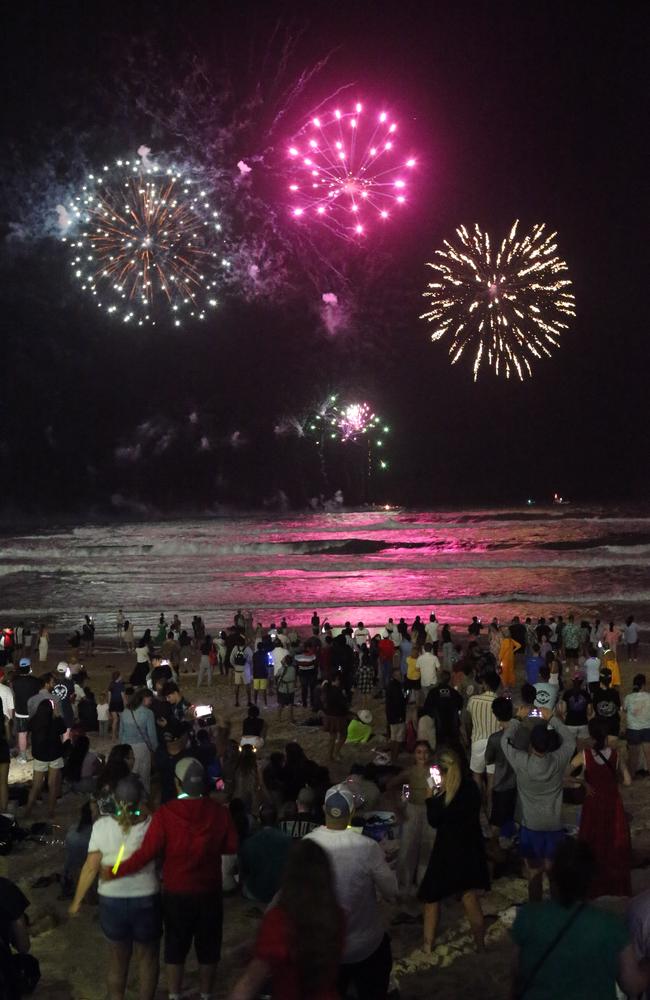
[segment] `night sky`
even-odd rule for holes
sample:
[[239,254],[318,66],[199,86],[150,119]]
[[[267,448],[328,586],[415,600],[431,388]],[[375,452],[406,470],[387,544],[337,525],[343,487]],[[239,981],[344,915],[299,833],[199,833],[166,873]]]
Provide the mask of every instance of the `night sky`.
[[[0,396],[0,452],[5,486],[0,504],[6,514],[129,512],[134,502],[168,511],[202,510],[220,502],[259,505],[281,487],[297,506],[313,494],[341,485],[350,502],[364,498],[361,451],[329,455],[330,482],[323,485],[313,443],[274,435],[276,423],[334,391],[369,399],[391,425],[390,470],[370,490],[375,501],[429,505],[547,501],[556,490],[578,501],[645,501],[649,484],[647,278],[650,8],[644,3],[253,3],[175,2],[51,3],[26,1],[6,9],[3,59],[4,193],[0,196],[3,374]],[[230,285],[209,324],[177,330],[124,328],[96,310],[70,278],[68,258],[56,234],[56,204],[64,190],[74,191],[89,168],[150,145],[154,153],[181,149],[188,160],[206,163],[206,134],[184,144],[151,117],[151,107],[173,111],[192,65],[206,67],[214,81],[230,78],[234,101],[244,104],[257,83],[263,96],[273,92],[279,39],[294,39],[287,80],[330,53],[327,63],[289,110],[275,145],[289,140],[318,101],[350,82],[349,98],[387,102],[418,153],[417,184],[408,210],[384,237],[357,247],[312,234],[318,250],[305,268],[300,254],[281,258],[287,277],[274,294],[251,296]],[[526,228],[539,220],[558,230],[560,251],[569,264],[578,313],[558,352],[536,364],[532,380],[506,382],[486,369],[474,385],[469,361],[451,368],[444,343],[431,344],[421,295],[430,277],[424,263],[461,222],[503,235],[517,217]],[[320,294],[333,288],[330,265],[344,268],[351,323],[332,336],[319,317]],[[236,177],[236,160],[254,156],[268,119],[263,112],[257,126],[234,138],[222,167]],[[254,178],[259,196],[282,212],[283,184],[260,167]],[[249,222],[233,216],[231,239],[250,237]],[[208,452],[196,446],[201,433],[212,441]]]

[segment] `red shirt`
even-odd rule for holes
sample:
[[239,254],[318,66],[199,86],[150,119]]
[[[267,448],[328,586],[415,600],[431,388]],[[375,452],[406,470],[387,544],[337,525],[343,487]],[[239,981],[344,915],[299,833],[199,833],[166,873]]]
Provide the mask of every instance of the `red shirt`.
[[395,646],[392,640],[388,638],[382,638],[379,643],[378,646],[380,658],[385,661],[387,660],[391,660],[395,651]]
[[[292,930],[289,919],[281,906],[275,906],[264,915],[259,931],[255,947],[255,956],[270,966],[272,975],[272,996],[278,1000],[305,1000],[304,994],[301,990],[298,969],[291,955],[291,944]],[[338,968],[338,962],[332,969],[330,982],[316,991],[310,990],[309,1000],[339,1000],[340,995],[336,987]],[[343,937],[341,937],[340,951],[342,951]]]
[[163,859],[162,876],[164,890],[174,893],[206,893],[222,889],[222,854],[236,854],[238,847],[237,833],[228,809],[212,800],[203,798],[175,799],[161,806],[154,814],[141,846],[134,854],[120,865],[117,877],[131,875],[157,856]]

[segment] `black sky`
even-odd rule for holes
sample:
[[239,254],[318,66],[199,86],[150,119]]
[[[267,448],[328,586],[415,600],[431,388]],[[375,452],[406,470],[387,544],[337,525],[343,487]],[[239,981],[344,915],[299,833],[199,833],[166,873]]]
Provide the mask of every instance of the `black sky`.
[[[127,146],[150,141],[134,101],[131,121],[122,104],[130,67],[126,57],[143,40],[170,65],[170,86],[181,86],[188,52],[216,61],[227,47],[234,66],[251,38],[264,39],[279,19],[298,33],[297,61],[307,64],[336,49],[309,97],[325,95],[342,82],[357,81],[359,92],[396,105],[420,155],[417,200],[384,249],[390,256],[383,297],[363,309],[356,332],[328,341],[304,301],[246,303],[232,293],[213,328],[179,334],[126,334],[95,313],[69,284],[66,261],[53,238],[6,238],[0,257],[4,304],[3,390],[0,394],[0,458],[9,475],[12,493],[0,502],[13,511],[102,509],[112,493],[170,508],[232,500],[254,503],[282,486],[297,503],[320,488],[314,457],[272,435],[277,418],[341,381],[368,394],[392,425],[391,472],[375,499],[427,504],[523,501],[528,495],[546,500],[556,489],[576,499],[645,500],[648,488],[648,343],[646,297],[648,261],[648,71],[650,8],[642,3],[246,3],[176,2],[26,3],[5,10],[3,72],[6,190],[1,212],[6,235],[13,220],[15,190],[36,191],[59,134],[78,143],[88,160],[108,156],[119,128]],[[506,383],[487,372],[475,386],[468,366],[449,367],[445,346],[430,344],[426,325],[417,319],[427,278],[424,260],[462,222],[502,234],[518,216],[525,226],[543,220],[559,232],[560,249],[570,266],[579,313],[559,352],[537,366],[532,381]],[[115,447],[133,442],[138,424],[153,417],[175,428],[173,448],[126,468],[114,461]],[[239,428],[244,446],[198,457],[183,423],[194,408],[226,436]],[[72,166],[55,158],[51,168],[59,181]]]

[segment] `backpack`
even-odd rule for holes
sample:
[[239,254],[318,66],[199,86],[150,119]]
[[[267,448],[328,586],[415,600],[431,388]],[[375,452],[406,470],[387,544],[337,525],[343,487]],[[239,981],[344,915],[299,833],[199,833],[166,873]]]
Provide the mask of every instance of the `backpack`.
[[246,659],[244,654],[241,650],[236,653],[234,660],[235,667],[242,667],[246,664]]

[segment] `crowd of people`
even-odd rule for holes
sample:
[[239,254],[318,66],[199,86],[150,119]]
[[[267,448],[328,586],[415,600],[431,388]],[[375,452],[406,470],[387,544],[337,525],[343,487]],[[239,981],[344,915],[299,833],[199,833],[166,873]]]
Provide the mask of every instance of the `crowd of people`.
[[[251,1000],[263,994],[288,1000],[333,1000],[353,994],[361,1000],[381,1000],[393,991],[391,942],[381,901],[422,902],[422,954],[434,950],[444,903],[460,898],[477,950],[486,947],[481,895],[519,856],[532,906],[521,908],[514,926],[514,996],[542,996],[570,943],[580,940],[583,954],[563,996],[613,996],[615,981],[637,993],[647,988],[650,937],[640,930],[650,915],[650,900],[635,900],[630,920],[635,950],[623,923],[587,903],[600,895],[630,896],[630,828],[619,789],[650,774],[650,698],[644,673],[635,674],[631,693],[623,695],[619,656],[634,664],[639,655],[639,628],[630,616],[624,626],[561,616],[484,624],[475,616],[463,634],[431,615],[369,629],[362,621],[335,629],[315,612],[305,635],[282,619],[266,627],[238,609],[230,626],[212,635],[198,615],[185,630],[178,615],[135,637],[133,623],[118,611],[117,637],[128,668],[113,666],[95,696],[84,662],[95,656],[95,629],[91,615],[69,638],[65,657],[49,672],[49,634],[43,625],[35,645],[21,622],[1,652],[0,813],[9,813],[11,755],[32,763],[33,777],[19,823],[30,817],[46,793],[48,819],[55,817],[63,793],[78,796],[80,815],[67,834],[61,888],[73,918],[95,894],[109,951],[107,982],[110,1000],[124,1000],[132,958],[137,966],[140,999],[153,998],[157,989],[161,937],[169,1000],[182,996],[185,962],[192,946],[198,959],[200,1000],[213,998],[224,922],[224,896],[240,893],[262,916],[250,959],[232,987],[231,1000]],[[0,904],[0,957],[9,983],[13,958],[30,950],[12,927],[20,891],[15,887]],[[301,727],[327,733],[328,762],[310,760],[300,742]],[[298,738],[269,753],[274,727],[284,720],[294,726]],[[567,832],[566,806],[580,809],[576,830]],[[206,704],[183,694],[190,678]],[[247,715],[235,724],[228,714],[241,704]],[[541,905],[548,877],[551,900]]]

